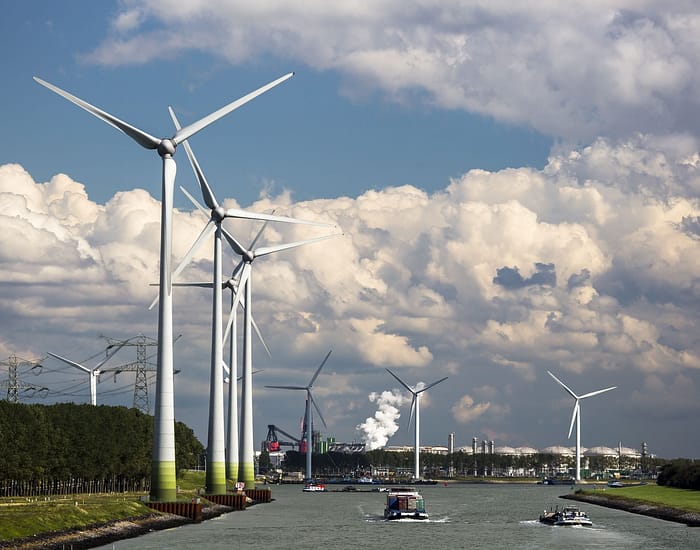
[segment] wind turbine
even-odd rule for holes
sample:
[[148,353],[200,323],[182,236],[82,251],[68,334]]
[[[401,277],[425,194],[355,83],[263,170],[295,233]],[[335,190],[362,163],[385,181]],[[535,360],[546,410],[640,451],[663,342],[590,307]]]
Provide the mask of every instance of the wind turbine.
[[335,237],[342,234],[334,234],[291,243],[247,250],[231,236],[224,234],[234,251],[241,256],[241,261],[233,272],[238,273],[240,268],[240,282],[233,309],[235,312],[236,302],[240,299],[243,292],[246,305],[244,316],[243,343],[244,373],[243,371],[241,419],[240,456],[239,479],[245,483],[245,489],[255,488],[253,425],[252,384],[252,355],[251,334],[252,312],[252,263],[258,257]]
[[[210,387],[206,480],[205,485],[207,494],[226,494],[226,469],[224,431],[223,374],[221,368],[223,359],[222,318],[222,246],[223,220],[227,218],[238,218],[312,225],[328,225],[315,222],[307,222],[286,217],[251,213],[238,209],[225,209],[218,203],[194,154],[188,141],[184,141],[183,146],[198,182],[206,205],[210,210],[209,220],[197,239],[173,274],[174,279],[190,261],[192,257],[206,239],[214,235],[212,318]],[[172,108],[168,108],[176,130],[181,131],[181,126]]]
[[113,356],[121,349],[126,342],[125,342],[106,354],[105,358],[101,361],[92,369],[90,369],[81,364],[51,352],[48,352],[49,355],[85,372],[89,374],[90,380],[90,391],[91,405],[96,406],[96,387],[98,379],[101,373],[101,367]]
[[568,436],[570,439],[573,427],[575,421],[577,426],[576,439],[576,475],[575,480],[580,482],[580,463],[581,453],[580,434],[581,430],[580,411],[580,400],[610,391],[617,388],[615,386],[595,391],[579,396],[577,395],[567,386],[553,374],[549,371],[547,371],[550,376],[570,395],[574,398],[575,402]]
[[[239,452],[238,408],[238,397],[236,380],[240,380],[237,367],[237,345],[236,312],[232,309],[229,319],[231,330],[227,330],[223,337],[224,343],[230,332],[229,363],[230,367],[223,363],[225,375],[229,380],[228,414],[226,436],[226,479],[233,483],[238,482]],[[231,305],[234,306],[235,294],[238,287],[237,282],[232,277],[223,283],[223,287],[231,290]],[[174,286],[190,286],[208,288],[212,288],[213,282],[191,282],[189,283],[173,283]],[[255,321],[251,319],[252,325],[269,357],[270,352]],[[241,299],[239,303],[245,310],[245,302]],[[234,379],[234,383],[229,382]],[[262,232],[262,228],[258,235]]]
[[414,480],[420,479],[420,462],[419,458],[420,450],[419,442],[420,432],[420,394],[432,387],[449,378],[445,377],[421,388],[422,389],[416,389],[408,385],[395,374],[387,368],[386,370],[405,388],[413,395],[409,423],[409,427],[415,409],[414,444]]
[[294,390],[305,390],[307,394],[305,413],[306,435],[306,441],[307,445],[306,454],[306,478],[309,482],[312,477],[312,439],[313,435],[312,414],[311,404],[315,408],[324,426],[327,426],[318,406],[312,396],[311,390],[316,379],[331,354],[332,350],[328,352],[307,386],[264,386],[268,388]]
[[177,131],[170,138],[157,138],[135,127],[63,90],[34,76],[34,80],[124,133],[146,149],[156,150],[162,159],[162,180],[158,334],[157,376],[156,381],[156,401],[150,499],[157,501],[175,501],[177,492],[176,481],[174,420],[172,302],[171,268],[172,234],[172,208],[176,165],[173,156],[178,145],[209,125],[241,106],[292,77],[294,73],[288,73],[189,125]]

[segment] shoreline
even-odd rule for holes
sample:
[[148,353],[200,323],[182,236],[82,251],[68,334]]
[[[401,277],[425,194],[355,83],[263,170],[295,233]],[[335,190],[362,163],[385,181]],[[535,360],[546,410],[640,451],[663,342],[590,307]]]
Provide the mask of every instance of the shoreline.
[[593,504],[610,508],[616,509],[678,523],[682,523],[690,527],[700,527],[700,513],[634,500],[618,497],[610,498],[604,495],[592,494],[570,493],[572,494],[562,495],[560,498]]
[[[0,541],[0,550],[61,550],[68,547],[74,550],[84,550],[143,535],[153,531],[158,531],[195,523],[190,519],[172,514],[165,514],[154,512],[149,514],[99,523],[26,537],[4,541]],[[235,511],[233,508],[221,505],[210,505],[202,508],[202,521],[218,517],[224,514]]]

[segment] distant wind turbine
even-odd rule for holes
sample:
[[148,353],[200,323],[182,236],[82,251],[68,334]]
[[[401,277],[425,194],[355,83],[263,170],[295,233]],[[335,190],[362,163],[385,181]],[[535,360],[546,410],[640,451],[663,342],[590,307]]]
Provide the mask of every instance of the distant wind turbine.
[[307,394],[305,413],[306,435],[306,442],[307,446],[306,453],[306,479],[311,481],[312,475],[312,439],[313,435],[312,412],[311,405],[315,408],[324,426],[327,427],[320,410],[316,402],[313,398],[311,390],[316,379],[331,354],[332,350],[330,350],[314,374],[311,380],[307,386],[277,386],[273,385],[265,386],[267,388],[294,390],[305,390]]
[[577,426],[576,439],[576,481],[580,481],[580,467],[581,451],[580,434],[581,430],[580,409],[580,400],[607,392],[616,388],[616,386],[611,387],[595,391],[579,396],[577,395],[567,386],[553,374],[549,371],[547,371],[550,376],[570,395],[574,398],[575,402],[572,415],[568,438],[570,438],[572,433],[574,423],[575,421]]
[[408,385],[395,374],[387,368],[386,370],[405,388],[413,395],[409,423],[409,427],[415,410],[414,452],[414,480],[420,479],[420,461],[419,457],[420,451],[420,394],[432,387],[447,379],[448,377],[443,378],[425,386],[420,389],[414,388]]
[[124,133],[146,149],[156,150],[162,160],[161,222],[159,276],[158,353],[157,360],[156,399],[150,497],[154,501],[169,502],[176,501],[177,493],[175,454],[174,386],[171,265],[172,243],[172,210],[176,165],[173,156],[178,145],[224,116],[292,77],[294,73],[288,73],[189,125],[175,132],[171,137],[157,138],[126,122],[35,76],[35,81],[87,111],[103,121]]
[[48,352],[49,355],[85,372],[89,374],[90,388],[90,393],[91,405],[96,406],[96,387],[98,379],[102,371],[101,368],[105,363],[121,349],[126,342],[123,342],[106,354],[105,358],[101,361],[92,369],[90,369],[81,364],[51,352]]

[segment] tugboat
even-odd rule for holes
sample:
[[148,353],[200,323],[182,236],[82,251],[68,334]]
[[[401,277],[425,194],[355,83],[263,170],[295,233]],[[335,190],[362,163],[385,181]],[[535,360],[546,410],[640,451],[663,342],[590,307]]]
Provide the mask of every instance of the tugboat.
[[384,511],[384,518],[388,520],[413,519],[423,520],[430,518],[425,509],[424,499],[417,490],[410,488],[390,488],[387,494],[386,505]]
[[571,505],[567,505],[561,510],[557,508],[553,511],[545,511],[540,515],[539,520],[541,522],[549,525],[560,526],[592,526],[592,522],[585,512],[581,511],[577,506]]

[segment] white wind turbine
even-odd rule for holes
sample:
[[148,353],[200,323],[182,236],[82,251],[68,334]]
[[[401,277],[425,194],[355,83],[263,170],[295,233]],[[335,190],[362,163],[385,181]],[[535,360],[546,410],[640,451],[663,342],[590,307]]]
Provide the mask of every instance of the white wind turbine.
[[49,355],[85,372],[89,374],[91,405],[96,406],[96,388],[98,379],[101,373],[101,367],[113,356],[121,349],[126,342],[125,342],[106,354],[105,358],[101,361],[92,369],[88,368],[81,364],[51,352],[48,352]]
[[234,311],[238,300],[244,297],[246,306],[244,314],[243,341],[243,374],[241,415],[240,454],[239,480],[244,482],[246,488],[255,488],[253,422],[252,387],[252,354],[251,335],[252,313],[252,263],[258,257],[339,236],[343,234],[334,234],[291,243],[247,250],[230,235],[223,233],[235,252],[241,256],[241,261],[235,269],[234,274],[240,273],[240,282],[232,310]]
[[306,435],[306,479],[310,481],[312,477],[312,441],[313,435],[312,412],[311,405],[315,408],[324,426],[326,426],[325,421],[317,404],[312,395],[311,390],[316,379],[331,354],[332,350],[328,352],[307,386],[277,386],[273,385],[265,386],[267,388],[294,390],[305,390],[307,394],[305,413]]
[[150,498],[156,501],[175,501],[177,492],[176,479],[174,423],[172,300],[171,269],[172,233],[172,207],[176,166],[173,156],[178,145],[209,125],[241,106],[292,77],[292,72],[281,77],[179,130],[169,138],[157,138],[139,129],[61,89],[36,77],[37,82],[126,134],[144,148],[157,151],[162,160],[161,234],[160,253],[158,340],[155,417]]
[[579,396],[577,395],[567,386],[553,374],[549,371],[546,372],[560,385],[564,388],[565,391],[574,398],[575,402],[568,436],[570,439],[573,427],[575,421],[577,426],[576,439],[576,475],[575,480],[580,482],[580,466],[581,450],[580,435],[581,431],[580,408],[580,400],[607,392],[616,388],[616,386],[611,387],[595,391]]
[[[209,220],[197,239],[173,274],[173,279],[177,277],[203,243],[214,234],[212,324],[209,417],[208,440],[207,447],[206,490],[207,494],[226,494],[226,462],[225,458],[223,381],[222,294],[222,234],[224,230],[222,223],[225,218],[236,218],[313,225],[328,225],[315,222],[308,222],[280,216],[252,213],[237,209],[224,209],[218,202],[188,142],[184,141],[183,146],[199,184],[203,199],[210,210]],[[181,126],[173,110],[169,107],[169,112],[177,130],[180,131]]]
[[420,479],[420,462],[419,458],[420,450],[420,394],[432,387],[447,379],[448,377],[443,378],[425,386],[419,389],[409,386],[395,374],[387,368],[386,370],[405,388],[413,395],[409,420],[409,427],[411,422],[411,418],[415,412],[414,443],[414,480]]
[[[239,442],[238,417],[238,395],[236,382],[230,384],[230,380],[239,381],[237,365],[237,345],[236,312],[232,309],[229,318],[229,324],[223,338],[224,343],[230,333],[229,348],[229,367],[224,362],[223,366],[226,378],[225,383],[229,380],[229,390],[226,439],[226,479],[233,483],[238,481]],[[230,278],[222,284],[231,291],[231,306],[233,307],[238,285],[236,280]],[[212,288],[213,282],[190,282],[188,283],[172,283],[176,286],[182,286]],[[269,349],[266,344],[255,321],[251,318],[251,323],[268,355],[271,356]],[[245,310],[245,300],[240,300],[241,307]],[[254,240],[254,243],[262,232],[263,226]]]

